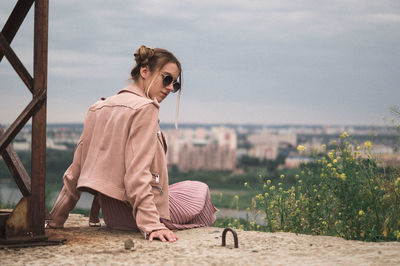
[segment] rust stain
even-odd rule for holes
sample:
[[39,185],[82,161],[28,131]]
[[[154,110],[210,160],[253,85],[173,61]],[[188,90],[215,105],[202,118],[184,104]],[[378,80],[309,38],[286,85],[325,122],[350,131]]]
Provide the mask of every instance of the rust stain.
[[28,213],[29,205],[29,198],[27,197],[23,197],[16,206],[6,222],[6,235],[16,235],[27,234],[25,233],[29,231],[30,226],[29,225]]

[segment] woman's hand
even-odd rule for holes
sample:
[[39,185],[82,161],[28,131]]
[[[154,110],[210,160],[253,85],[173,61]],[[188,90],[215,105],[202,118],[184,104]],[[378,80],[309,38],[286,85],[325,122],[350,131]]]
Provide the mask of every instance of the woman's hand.
[[151,232],[149,238],[150,243],[154,238],[158,238],[159,239],[163,242],[166,242],[167,240],[170,242],[174,242],[179,239],[178,238],[171,230],[167,229],[162,229],[164,230],[159,230]]

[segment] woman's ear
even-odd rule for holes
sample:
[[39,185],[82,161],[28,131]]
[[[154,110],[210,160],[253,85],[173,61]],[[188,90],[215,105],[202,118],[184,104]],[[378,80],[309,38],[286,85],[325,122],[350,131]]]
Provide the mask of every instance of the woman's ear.
[[150,75],[149,67],[147,66],[142,66],[144,67],[140,67],[140,75],[143,79],[147,79]]

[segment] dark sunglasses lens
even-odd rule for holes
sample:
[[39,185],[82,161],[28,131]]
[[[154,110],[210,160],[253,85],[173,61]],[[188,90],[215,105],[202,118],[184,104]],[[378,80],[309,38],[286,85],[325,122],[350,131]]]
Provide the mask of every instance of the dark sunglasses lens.
[[175,82],[173,85],[174,91],[173,90],[174,93],[178,91],[180,88],[180,83],[179,82]]
[[163,80],[163,84],[164,86],[168,86],[173,81],[173,77],[169,75],[168,75],[164,77]]

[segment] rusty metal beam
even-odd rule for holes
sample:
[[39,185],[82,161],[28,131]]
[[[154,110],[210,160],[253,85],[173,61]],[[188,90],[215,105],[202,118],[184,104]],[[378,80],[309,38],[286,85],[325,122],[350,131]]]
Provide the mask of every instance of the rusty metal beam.
[[[34,28],[34,67],[32,92],[33,94],[33,99],[7,130],[4,134],[0,135],[0,154],[9,154],[12,150],[9,144],[30,118],[32,117],[32,163],[31,167],[32,177],[30,185],[31,189],[29,196],[24,196],[17,205],[12,212],[8,212],[0,211],[0,248],[13,248],[60,244],[64,243],[66,239],[49,239],[45,232],[44,223],[46,214],[45,201],[45,175],[46,143],[46,115],[47,81],[48,9],[49,0],[35,0]],[[4,54],[10,54],[11,49],[9,45],[29,10],[34,0],[19,0],[1,33],[1,40],[0,62]],[[26,179],[22,190],[27,190],[28,184]],[[12,162],[7,165],[15,166],[16,162]],[[16,61],[14,58],[10,61]],[[17,69],[17,73],[21,76]]]
[[[11,173],[23,196],[29,196],[31,193],[31,180],[25,168],[21,162],[18,156],[10,144],[5,150],[1,152],[1,156],[2,156]],[[4,131],[0,124],[0,136],[2,136],[4,132]]]
[[[38,111],[33,115],[32,122],[32,155],[32,166],[31,170],[32,182],[31,196],[32,224],[32,231],[35,236],[45,235],[45,228],[44,228],[46,212],[45,211],[45,185],[46,163],[46,100],[44,100],[40,106]],[[34,96],[39,95],[44,92],[44,99],[46,99],[47,85],[48,37],[48,0],[35,0],[34,31]]]
[[0,33],[0,50],[6,57],[14,69],[28,88],[33,94],[33,80],[30,74],[29,73],[10,46],[8,42],[2,33]]
[[[12,41],[21,25],[30,9],[34,1],[35,0],[19,0],[16,4],[14,8],[7,21],[2,30],[2,33],[9,44],[11,44]],[[4,55],[2,51],[0,51],[0,62],[1,62]]]
[[42,104],[46,99],[46,89],[39,94],[39,95],[35,96],[13,123],[10,126],[6,131],[0,138],[0,151],[1,151],[5,150],[12,140],[18,133],[30,118],[33,115],[37,112]]

